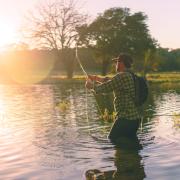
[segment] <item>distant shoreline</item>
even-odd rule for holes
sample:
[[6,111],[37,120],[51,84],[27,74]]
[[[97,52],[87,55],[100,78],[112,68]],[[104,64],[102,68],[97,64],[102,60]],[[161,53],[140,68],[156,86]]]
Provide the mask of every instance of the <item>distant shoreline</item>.
[[[83,75],[73,75],[75,76],[71,79],[66,78],[66,76],[62,75],[55,75],[49,76],[46,78],[40,81],[36,81],[36,77],[38,79],[42,79],[35,75],[33,77],[35,83],[30,82],[24,83],[17,82],[12,79],[8,78],[0,78],[0,84],[50,84],[67,83],[84,83],[86,79],[87,78]],[[180,83],[180,72],[167,73],[161,72],[163,73],[153,73],[147,74],[147,78],[148,82],[153,83]],[[110,77],[114,76],[111,73]]]
[[[147,74],[147,78],[148,82],[157,83],[180,83],[180,72],[167,73],[161,72],[163,73],[153,73]],[[47,78],[48,79],[43,80],[42,83],[47,83],[45,82],[54,83],[61,83],[65,82],[70,83],[84,83],[84,82],[86,79],[87,78],[83,75],[75,75],[72,79],[68,79],[64,76],[59,75],[59,77],[57,74],[56,76],[52,76]],[[111,78],[114,75],[110,75]]]

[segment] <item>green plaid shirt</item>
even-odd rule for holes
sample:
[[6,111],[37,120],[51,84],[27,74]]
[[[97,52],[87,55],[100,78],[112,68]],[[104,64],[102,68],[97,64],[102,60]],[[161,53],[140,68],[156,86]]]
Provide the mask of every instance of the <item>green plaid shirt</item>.
[[139,111],[137,106],[136,106],[134,101],[135,97],[135,92],[134,81],[132,75],[128,72],[121,72],[116,75],[110,80],[94,87],[94,91],[97,93],[108,93],[113,91],[114,93],[114,107],[118,117],[121,118],[125,118],[129,120],[133,120],[141,118],[140,117]]

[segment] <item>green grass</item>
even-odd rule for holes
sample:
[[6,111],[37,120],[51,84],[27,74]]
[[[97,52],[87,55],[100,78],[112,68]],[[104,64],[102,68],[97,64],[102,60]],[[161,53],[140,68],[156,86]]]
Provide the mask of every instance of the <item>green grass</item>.
[[166,73],[162,72],[164,73],[153,73],[147,74],[147,79],[152,82],[180,82],[180,72],[176,72]]
[[[163,72],[161,73],[151,73],[147,74],[147,80],[151,82],[160,83],[167,82],[165,83],[170,82],[180,82],[180,72],[166,72],[168,73]],[[44,81],[46,82],[50,82],[48,83],[53,82],[51,83],[66,82],[72,83],[75,82],[73,83],[79,82],[81,83],[85,81],[86,80],[86,76],[84,75],[73,75],[75,76],[71,79],[67,79],[65,75],[54,75],[50,77],[49,77]],[[112,75],[114,74],[111,74],[107,76],[111,77],[114,76]]]

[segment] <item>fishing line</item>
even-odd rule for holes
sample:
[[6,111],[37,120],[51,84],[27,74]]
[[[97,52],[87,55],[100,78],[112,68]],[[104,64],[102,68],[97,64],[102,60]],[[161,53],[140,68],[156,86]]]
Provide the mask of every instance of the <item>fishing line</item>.
[[[78,64],[79,64],[82,71],[88,80],[88,75],[84,68],[78,55],[78,47],[76,43],[76,58],[78,62]],[[86,87],[86,117],[88,125],[88,127],[90,127],[88,112],[88,90]],[[98,103],[98,100],[96,95],[94,91],[91,91],[93,94],[94,95],[98,110],[100,113],[102,117],[103,114],[100,107]],[[88,131],[88,132],[90,136],[94,139],[93,135],[92,134],[90,128]],[[96,81],[93,81],[91,80],[93,84],[93,87],[95,82]]]
[[[83,67],[79,57],[78,54],[78,47],[76,43],[76,58],[79,65],[82,71],[86,77],[87,79],[88,77],[88,75]],[[88,92],[86,87],[85,89],[87,90],[85,91],[86,97],[86,117],[88,125],[88,129],[90,125],[89,124],[88,109]],[[88,133],[91,134],[90,130],[89,129]]]
[[[88,75],[84,68],[78,55],[78,46],[76,42],[76,58],[78,62],[78,64],[79,64],[82,71],[88,80]],[[98,103],[97,96],[96,97],[95,92],[92,91],[93,94],[95,98],[98,109],[101,115],[103,115],[103,112],[102,112],[100,107]],[[91,80],[93,84],[94,87],[95,82]],[[86,98],[87,96],[87,87],[86,89]],[[86,100],[87,102],[87,99]]]
[[79,57],[78,54],[78,47],[76,43],[76,58],[79,64],[81,69],[86,77],[88,78],[88,75],[83,67]]
[[[152,114],[152,118],[154,116],[166,116],[169,117],[167,116],[172,117],[180,117],[180,114],[173,114],[175,115],[171,114],[154,114],[153,116]],[[150,114],[149,116],[147,115],[143,116],[144,117],[150,117]]]

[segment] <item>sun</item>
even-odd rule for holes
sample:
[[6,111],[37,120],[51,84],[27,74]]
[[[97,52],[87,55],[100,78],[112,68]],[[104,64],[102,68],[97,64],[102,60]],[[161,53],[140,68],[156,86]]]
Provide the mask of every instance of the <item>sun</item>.
[[4,22],[1,22],[0,25],[0,49],[4,48],[4,46],[6,46],[10,44],[15,43],[17,39],[16,36],[18,35],[16,35],[17,33],[15,27],[13,27],[13,24],[8,24]]

